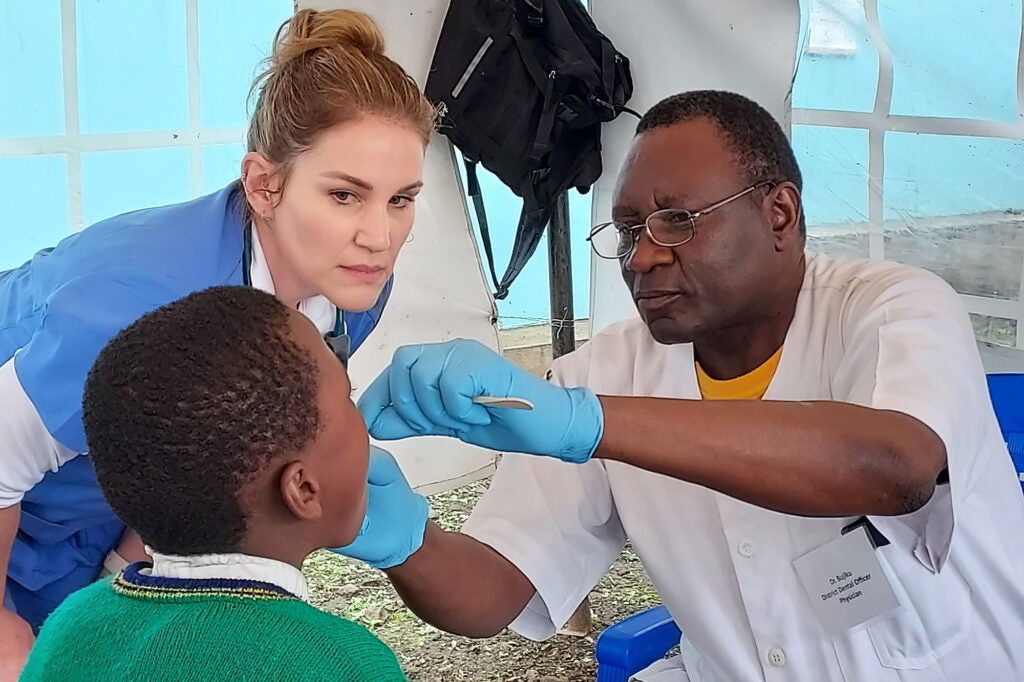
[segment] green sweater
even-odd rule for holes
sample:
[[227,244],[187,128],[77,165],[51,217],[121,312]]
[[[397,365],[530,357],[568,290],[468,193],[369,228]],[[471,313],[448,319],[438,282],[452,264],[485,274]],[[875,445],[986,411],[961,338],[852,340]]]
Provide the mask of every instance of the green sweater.
[[46,620],[20,680],[135,680],[246,680],[368,682],[406,680],[393,653],[366,629],[352,622],[318,610],[273,584],[243,580],[189,580],[151,577],[138,572],[147,564],[133,564],[109,581],[101,581],[73,594]]

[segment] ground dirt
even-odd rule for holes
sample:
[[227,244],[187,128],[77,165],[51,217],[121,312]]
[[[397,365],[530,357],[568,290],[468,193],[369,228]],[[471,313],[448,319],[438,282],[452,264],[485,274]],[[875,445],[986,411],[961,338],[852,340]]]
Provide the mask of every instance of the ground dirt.
[[[590,636],[557,635],[546,642],[531,642],[508,630],[492,639],[476,640],[450,635],[423,623],[405,607],[382,572],[325,551],[311,555],[304,567],[315,605],[365,625],[394,650],[409,679],[415,682],[499,681],[504,682],[591,682],[595,679],[594,640],[605,626],[659,601],[647,575],[636,556],[627,548],[591,594],[592,627]],[[457,531],[487,486],[487,480],[430,497],[432,515],[443,528]]]

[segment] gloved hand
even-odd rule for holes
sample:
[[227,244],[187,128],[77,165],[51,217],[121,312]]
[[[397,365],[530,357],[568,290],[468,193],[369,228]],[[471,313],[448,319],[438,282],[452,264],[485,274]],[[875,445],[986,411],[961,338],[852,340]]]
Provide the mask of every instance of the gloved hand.
[[426,499],[412,490],[392,455],[383,449],[371,445],[368,473],[368,505],[362,529],[354,541],[343,547],[330,549],[336,553],[360,560],[378,569],[390,568],[401,564],[422,545],[429,509]]
[[[565,388],[551,384],[519,368],[476,341],[460,339],[443,343],[399,347],[394,354],[392,363],[367,389],[358,402],[371,434],[382,441],[425,435],[444,435],[458,438],[465,442],[497,450],[552,456],[568,462],[581,463],[589,460],[601,439],[603,428],[603,412],[597,397],[586,388]],[[528,411],[484,406],[471,402],[478,395],[524,398],[532,402],[535,409]]]

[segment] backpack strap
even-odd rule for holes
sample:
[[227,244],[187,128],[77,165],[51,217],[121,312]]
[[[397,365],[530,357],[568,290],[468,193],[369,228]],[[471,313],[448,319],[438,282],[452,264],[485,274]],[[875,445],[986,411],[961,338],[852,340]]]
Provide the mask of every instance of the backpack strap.
[[513,26],[510,31],[510,35],[515,43],[523,63],[539,90],[543,91],[547,87],[548,73],[534,55],[532,47],[517,26]]
[[538,87],[544,94],[543,107],[528,162],[533,166],[539,166],[542,159],[551,149],[551,137],[559,105],[564,95],[557,86],[557,73],[553,70],[546,73],[534,54],[532,47],[517,27],[513,27],[510,33],[515,43],[523,63]]
[[[616,61],[617,56],[614,49],[609,41],[605,39],[600,41],[601,47],[602,68],[601,71],[603,92],[610,100],[607,105],[611,111],[612,119],[617,115],[614,107],[615,103],[615,97]],[[599,104],[607,104],[604,102],[599,102]]]
[[499,301],[507,297],[511,285],[536,249],[550,218],[555,202],[550,202],[552,208],[538,206],[538,201],[531,184],[525,193],[523,206],[517,226],[511,259],[500,280],[497,276],[488,222],[477,172],[477,163],[463,156],[467,177],[467,193],[472,199],[490,275],[495,287],[494,298]]
[[[499,281],[496,272],[488,223],[477,171],[477,162],[470,161],[468,157],[463,156],[467,179],[467,193],[472,199],[490,274],[496,289],[500,289]],[[499,298],[496,293],[495,297]]]
[[562,95],[556,86],[557,76],[556,71],[551,71],[548,76],[544,92],[544,100],[542,112],[538,124],[537,131],[528,160],[531,165],[539,166],[542,159],[551,149],[551,138],[557,111]]
[[539,31],[543,28],[544,20],[544,0],[519,0],[517,3],[516,13],[520,16],[522,23],[526,26],[528,31],[533,32]]
[[524,194],[523,207],[517,227],[510,261],[497,287],[495,298],[499,300],[504,299],[507,295],[511,285],[536,250],[542,236],[549,222],[555,206],[556,201],[550,201],[544,206],[539,205],[538,199],[531,186]]

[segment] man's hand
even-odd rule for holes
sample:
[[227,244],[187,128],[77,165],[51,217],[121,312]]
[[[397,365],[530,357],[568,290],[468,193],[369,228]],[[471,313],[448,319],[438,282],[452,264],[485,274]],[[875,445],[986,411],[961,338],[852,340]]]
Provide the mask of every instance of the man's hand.
[[[497,450],[552,456],[568,462],[581,463],[589,460],[601,439],[603,427],[602,407],[596,396],[586,388],[563,388],[544,381],[517,367],[478,342],[460,339],[444,343],[408,346],[397,349],[391,364],[367,389],[358,402],[372,436],[385,441],[423,435],[444,435],[458,438],[465,442]],[[471,401],[476,396],[523,398],[533,403],[534,409],[530,411],[481,406]]]
[[0,682],[12,682],[16,681],[26,662],[30,651],[34,643],[34,638],[30,625],[10,610],[0,607]]
[[362,530],[353,542],[343,547],[331,549],[337,553],[363,561],[379,569],[391,568],[402,563],[422,545],[429,509],[426,499],[412,490],[392,455],[384,450],[371,446],[368,474],[368,504]]

